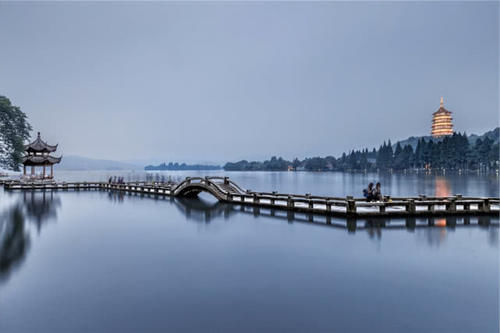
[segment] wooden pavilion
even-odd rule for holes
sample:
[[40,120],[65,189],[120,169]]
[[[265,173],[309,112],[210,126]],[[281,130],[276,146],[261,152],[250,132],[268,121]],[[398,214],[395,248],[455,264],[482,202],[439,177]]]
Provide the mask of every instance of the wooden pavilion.
[[[53,165],[61,162],[62,157],[54,157],[49,154],[56,151],[58,145],[50,145],[43,141],[40,136],[40,132],[38,132],[37,139],[31,143],[25,146],[25,150],[26,154],[23,158],[23,173],[26,177],[27,166],[31,166],[31,177],[33,178],[52,179],[54,175],[53,170]],[[43,171],[41,177],[36,176],[36,167],[42,167]],[[47,175],[46,171],[46,167],[50,167],[50,175]]]

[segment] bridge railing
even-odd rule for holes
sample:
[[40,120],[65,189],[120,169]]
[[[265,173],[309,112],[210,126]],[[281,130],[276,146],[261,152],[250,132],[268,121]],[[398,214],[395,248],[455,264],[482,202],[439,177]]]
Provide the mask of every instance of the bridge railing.
[[[308,194],[303,195],[272,192],[254,192],[250,190],[245,191],[226,177],[189,177],[177,184],[169,184],[141,182],[129,182],[120,184],[103,182],[37,182],[3,181],[5,189],[59,190],[80,189],[107,189],[175,196],[184,188],[193,184],[197,184],[210,192],[220,200],[230,202],[257,205],[265,207],[277,207],[295,210],[326,212],[334,210],[350,214],[375,213],[412,214],[429,212],[434,213],[466,213],[473,212],[484,213],[499,212],[500,206],[500,198],[478,197],[465,197],[461,195],[442,197],[429,196],[397,197],[385,196],[382,201],[368,202],[365,198],[316,196]],[[229,191],[226,185],[230,185]],[[239,192],[233,192],[234,188]]]

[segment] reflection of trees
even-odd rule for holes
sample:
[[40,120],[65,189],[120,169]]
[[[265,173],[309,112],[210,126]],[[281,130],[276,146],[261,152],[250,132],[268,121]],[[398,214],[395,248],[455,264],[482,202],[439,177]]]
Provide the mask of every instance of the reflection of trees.
[[11,273],[23,263],[30,246],[30,238],[27,226],[28,221],[34,223],[38,231],[45,222],[53,218],[57,218],[57,207],[60,206],[60,199],[54,196],[52,192],[47,193],[43,192],[24,192],[18,201],[0,214],[0,282],[7,280]]
[[26,255],[30,242],[29,236],[25,230],[25,220],[21,204],[17,204],[10,210],[2,214],[2,228],[0,232],[0,282],[7,280],[11,272],[22,263]]

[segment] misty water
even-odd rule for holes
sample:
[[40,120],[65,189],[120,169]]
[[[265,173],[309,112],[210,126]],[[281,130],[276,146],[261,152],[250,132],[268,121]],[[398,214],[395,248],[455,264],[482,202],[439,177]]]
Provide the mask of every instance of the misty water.
[[[206,193],[198,199],[175,199],[101,191],[35,192],[5,191],[0,188],[0,332],[397,332],[499,332],[499,216],[470,217],[472,225],[446,226],[447,218],[433,218],[435,226],[399,227],[392,228],[389,220],[374,225],[360,219],[357,230],[348,230],[339,223],[330,225],[308,222],[308,217],[298,215],[292,218],[285,213],[218,203]],[[370,181],[381,181],[385,195],[443,195],[498,196],[498,175],[432,175],[262,172],[248,173],[226,173],[242,187],[255,190],[342,196],[351,195],[360,196],[362,188]],[[113,175],[124,176],[126,180],[145,179],[144,172],[56,172],[60,180],[104,180]],[[152,177],[179,179],[189,175],[220,175],[224,172],[164,172]]]

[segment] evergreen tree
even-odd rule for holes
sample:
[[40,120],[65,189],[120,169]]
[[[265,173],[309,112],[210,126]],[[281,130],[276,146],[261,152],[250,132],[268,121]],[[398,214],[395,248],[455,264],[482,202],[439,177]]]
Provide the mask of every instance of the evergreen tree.
[[23,113],[19,107],[12,105],[10,100],[4,96],[0,96],[0,166],[12,170],[19,171],[19,167],[22,160],[24,149],[24,141],[29,140],[30,136],[31,126],[27,120],[27,116]]

